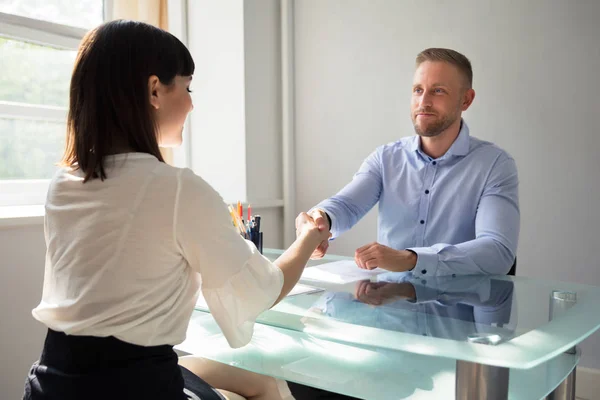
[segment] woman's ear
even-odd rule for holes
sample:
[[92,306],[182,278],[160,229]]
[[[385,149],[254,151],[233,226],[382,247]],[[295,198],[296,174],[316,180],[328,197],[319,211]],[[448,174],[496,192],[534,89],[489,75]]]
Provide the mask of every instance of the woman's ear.
[[160,101],[158,93],[160,84],[160,79],[155,75],[151,75],[148,80],[148,86],[149,100],[152,107],[157,110],[160,108]]

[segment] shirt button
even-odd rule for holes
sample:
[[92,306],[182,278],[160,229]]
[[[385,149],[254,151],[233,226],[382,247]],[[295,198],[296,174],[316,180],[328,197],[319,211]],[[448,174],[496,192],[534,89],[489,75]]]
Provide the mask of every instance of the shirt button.
[[432,164],[435,165],[438,163],[435,161],[433,161]]
[[421,272],[422,274],[426,274],[427,272],[426,268],[425,270],[424,268]]
[[420,224],[424,224],[426,222],[424,220],[420,220]]
[[425,194],[429,194],[431,192],[429,190],[425,190]]

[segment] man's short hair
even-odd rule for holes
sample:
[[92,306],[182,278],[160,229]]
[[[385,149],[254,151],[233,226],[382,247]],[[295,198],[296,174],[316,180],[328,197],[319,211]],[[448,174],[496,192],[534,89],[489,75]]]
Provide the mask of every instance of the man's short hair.
[[472,87],[473,74],[471,64],[468,58],[462,54],[454,50],[442,48],[428,48],[419,53],[416,58],[416,67],[420,66],[424,61],[437,62],[447,62],[457,67],[460,73],[464,75],[469,89]]

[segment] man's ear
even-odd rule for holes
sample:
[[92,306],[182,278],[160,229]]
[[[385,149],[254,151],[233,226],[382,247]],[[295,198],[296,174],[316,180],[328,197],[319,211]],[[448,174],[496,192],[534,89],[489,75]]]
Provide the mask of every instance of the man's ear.
[[152,107],[157,110],[160,108],[160,101],[158,93],[160,84],[160,79],[155,75],[151,75],[148,80],[148,85],[149,101]]
[[462,111],[466,111],[470,106],[474,100],[475,96],[475,91],[471,88],[466,91],[463,96],[463,100],[462,105],[461,107]]

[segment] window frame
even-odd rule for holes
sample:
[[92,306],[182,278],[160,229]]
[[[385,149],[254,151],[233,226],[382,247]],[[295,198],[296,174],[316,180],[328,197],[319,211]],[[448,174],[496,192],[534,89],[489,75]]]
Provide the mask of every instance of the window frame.
[[[0,12],[0,37],[66,50],[77,50],[80,42],[88,30],[87,29]],[[50,180],[46,179],[6,180],[0,179],[0,206],[16,206],[44,204]],[[15,102],[0,101],[0,117],[33,121],[65,122],[67,117],[67,108]],[[103,0],[103,21],[109,20],[112,13],[112,0]]]

